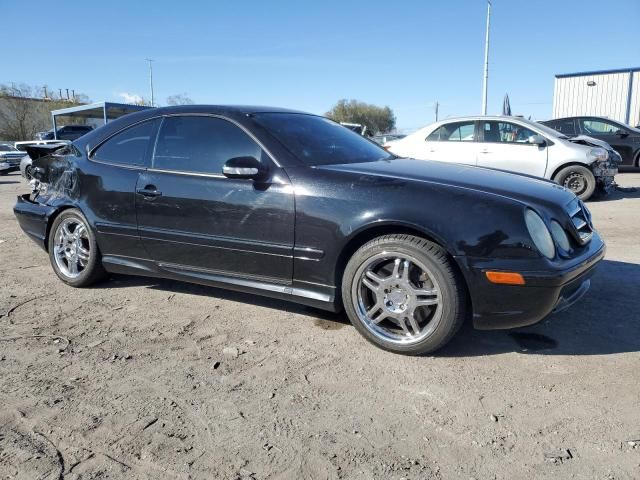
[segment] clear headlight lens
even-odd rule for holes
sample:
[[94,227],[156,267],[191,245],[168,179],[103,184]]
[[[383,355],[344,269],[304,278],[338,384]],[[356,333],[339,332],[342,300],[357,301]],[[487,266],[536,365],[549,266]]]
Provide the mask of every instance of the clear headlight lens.
[[565,231],[559,223],[552,220],[550,228],[551,234],[557,245],[565,251],[570,251],[570,244],[569,239]]
[[537,249],[545,256],[550,259],[554,258],[555,254],[555,246],[550,232],[546,225],[540,216],[531,209],[527,209],[525,215],[525,222],[532,240]]
[[608,152],[603,148],[597,147],[596,148],[592,148],[589,152],[589,158],[599,161],[602,161],[607,160],[608,156]]

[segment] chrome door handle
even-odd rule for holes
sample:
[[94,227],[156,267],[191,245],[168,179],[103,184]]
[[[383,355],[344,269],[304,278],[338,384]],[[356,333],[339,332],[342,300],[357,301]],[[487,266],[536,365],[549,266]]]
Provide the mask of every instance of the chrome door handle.
[[162,192],[158,191],[155,187],[156,186],[148,185],[145,188],[136,190],[137,193],[143,196],[152,198],[153,197],[157,197],[162,195]]

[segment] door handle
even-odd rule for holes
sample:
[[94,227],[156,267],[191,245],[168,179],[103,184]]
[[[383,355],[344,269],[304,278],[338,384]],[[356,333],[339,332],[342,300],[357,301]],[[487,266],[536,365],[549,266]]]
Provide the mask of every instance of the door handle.
[[489,150],[485,148],[485,149],[480,150],[480,153],[487,154],[487,153],[491,153],[490,150]]
[[137,189],[136,192],[141,195],[150,198],[157,197],[162,195],[162,192],[158,191],[154,185],[148,185],[144,187],[146,188],[141,189]]

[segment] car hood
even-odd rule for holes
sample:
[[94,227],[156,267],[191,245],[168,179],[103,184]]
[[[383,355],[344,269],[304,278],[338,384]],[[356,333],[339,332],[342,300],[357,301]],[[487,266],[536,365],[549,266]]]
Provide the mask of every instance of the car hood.
[[326,170],[349,172],[356,174],[380,176],[425,182],[462,188],[507,197],[517,201],[559,205],[564,206],[574,199],[575,195],[563,187],[553,182],[535,177],[501,170],[442,162],[400,158],[395,159],[352,164],[330,165],[315,167]]
[[607,150],[612,150],[610,144],[603,140],[598,139],[584,135],[577,135],[566,140],[572,143],[595,147],[601,147]]

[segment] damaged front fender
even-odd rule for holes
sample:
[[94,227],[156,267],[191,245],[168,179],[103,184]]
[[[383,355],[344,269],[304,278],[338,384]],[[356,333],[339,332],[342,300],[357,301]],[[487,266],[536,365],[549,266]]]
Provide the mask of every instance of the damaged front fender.
[[615,176],[618,172],[618,165],[622,163],[622,158],[619,153],[612,148],[608,143],[602,140],[583,135],[579,135],[568,140],[574,143],[605,150],[608,154],[606,159],[596,160],[590,164],[590,168],[596,180],[598,188],[605,193],[610,193],[615,187]]

